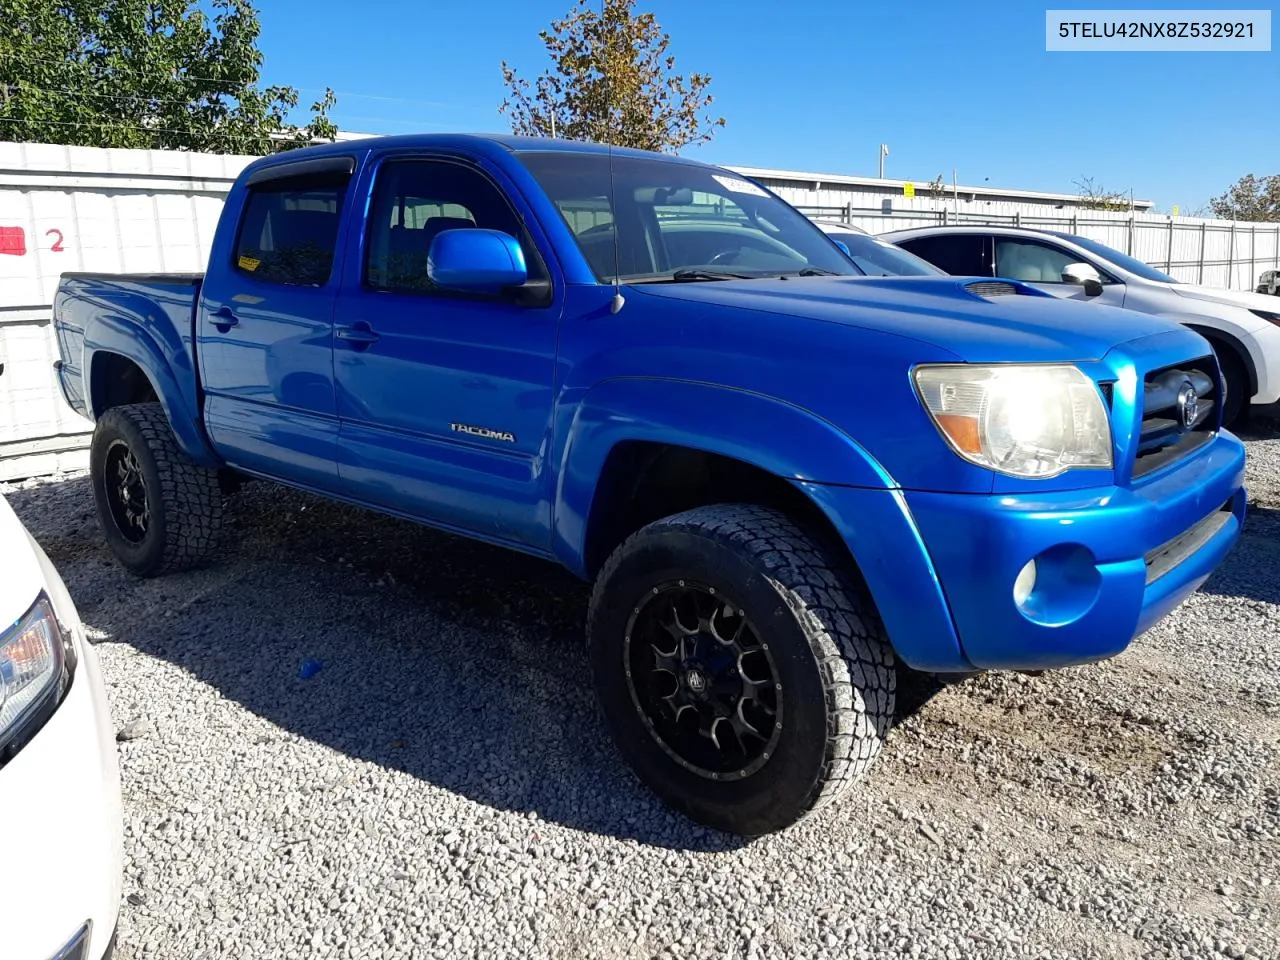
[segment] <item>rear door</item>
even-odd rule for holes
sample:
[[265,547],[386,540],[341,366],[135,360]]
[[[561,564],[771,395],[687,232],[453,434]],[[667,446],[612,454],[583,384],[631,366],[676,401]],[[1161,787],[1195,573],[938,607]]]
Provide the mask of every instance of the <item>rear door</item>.
[[931,263],[948,274],[956,276],[974,276],[989,277],[994,275],[992,260],[992,239],[990,235],[975,233],[946,233],[934,235],[915,237],[896,242],[899,246]]
[[205,400],[205,423],[217,450],[233,466],[311,487],[333,491],[337,485],[336,448],[338,425],[333,370],[333,312],[339,276],[338,254],[355,163],[351,157],[328,157],[265,167],[252,178],[237,210],[229,207],[225,215],[238,217],[236,230],[217,244],[204,285],[198,323],[198,355]]
[[[994,239],[995,272],[997,276],[1022,281],[1056,297],[1123,307],[1126,287],[1118,279],[1107,273],[1095,262],[1071,250],[1050,242],[1024,236],[995,234]],[[1062,281],[1062,273],[1069,265],[1087,263],[1097,271],[1103,283],[1103,290],[1100,295],[1089,297],[1081,285]]]

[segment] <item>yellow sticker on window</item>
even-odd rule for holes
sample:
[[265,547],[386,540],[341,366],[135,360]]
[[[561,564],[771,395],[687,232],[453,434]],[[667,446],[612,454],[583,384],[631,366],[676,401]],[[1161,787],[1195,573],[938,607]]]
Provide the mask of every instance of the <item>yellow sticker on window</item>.
[[904,197],[911,198],[915,196],[915,185],[911,182],[904,183],[903,191]]
[[260,265],[261,261],[247,256],[241,256],[238,260],[238,264],[240,268],[251,272],[256,270]]

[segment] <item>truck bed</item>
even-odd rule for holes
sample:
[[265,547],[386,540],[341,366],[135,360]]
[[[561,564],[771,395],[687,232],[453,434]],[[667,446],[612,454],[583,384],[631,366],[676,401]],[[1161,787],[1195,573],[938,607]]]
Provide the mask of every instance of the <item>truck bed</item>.
[[60,387],[70,407],[92,420],[94,416],[91,375],[93,353],[106,347],[129,356],[141,348],[153,352],[171,370],[185,399],[196,408],[196,380],[193,344],[195,310],[204,273],[143,274],[116,274],[72,271],[61,276],[53,307],[53,320],[60,356],[56,365]]

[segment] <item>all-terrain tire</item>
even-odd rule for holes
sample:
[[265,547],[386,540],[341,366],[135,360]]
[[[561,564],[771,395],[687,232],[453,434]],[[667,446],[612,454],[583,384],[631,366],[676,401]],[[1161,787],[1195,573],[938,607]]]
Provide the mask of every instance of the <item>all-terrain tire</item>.
[[[215,550],[222,519],[222,497],[217,471],[194,464],[179,448],[160,404],[152,402],[112,407],[96,421],[90,452],[90,469],[99,521],[110,549],[123,565],[134,574],[147,577],[196,568],[205,565]],[[107,488],[118,483],[120,458],[128,458],[129,470],[140,477],[146,508],[146,522],[142,528],[119,520],[120,500]]]
[[[724,504],[695,509],[651,523],[627,539],[606,562],[595,584],[588,614],[588,646],[597,696],[615,743],[640,779],[667,803],[701,823],[738,835],[755,836],[784,829],[834,800],[873,764],[893,719],[896,688],[895,659],[876,609],[847,558],[836,555],[780,511],[756,505]],[[714,776],[677,759],[661,738],[628,671],[633,669],[631,632],[647,599],[671,583],[700,585],[736,608],[769,647],[776,668],[781,720],[773,753],[754,772]]]

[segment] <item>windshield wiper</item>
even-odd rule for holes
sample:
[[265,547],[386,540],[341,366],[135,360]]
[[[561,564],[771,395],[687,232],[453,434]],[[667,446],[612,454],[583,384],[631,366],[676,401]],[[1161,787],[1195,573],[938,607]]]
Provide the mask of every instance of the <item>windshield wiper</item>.
[[810,266],[797,271],[794,275],[802,277],[825,276],[835,276],[840,275],[837,272],[820,268]]
[[723,272],[692,268],[676,270],[672,275],[670,279],[678,282],[741,279],[753,279],[750,275],[728,272]]

